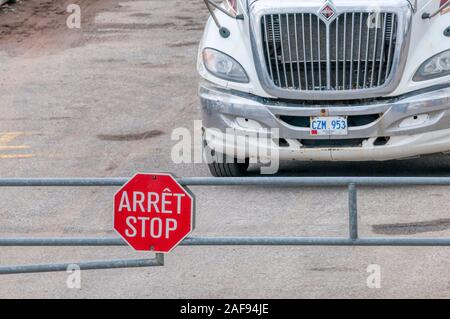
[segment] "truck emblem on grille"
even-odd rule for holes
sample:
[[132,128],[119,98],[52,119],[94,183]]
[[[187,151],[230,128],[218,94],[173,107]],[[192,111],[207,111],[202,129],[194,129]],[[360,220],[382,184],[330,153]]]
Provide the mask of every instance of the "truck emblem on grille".
[[327,21],[330,21],[335,18],[336,14],[336,10],[331,2],[327,1],[324,5],[319,11],[319,15]]

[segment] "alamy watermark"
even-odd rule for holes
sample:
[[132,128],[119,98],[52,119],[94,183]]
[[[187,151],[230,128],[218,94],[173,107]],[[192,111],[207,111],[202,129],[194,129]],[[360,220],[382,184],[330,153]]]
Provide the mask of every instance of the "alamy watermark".
[[247,161],[251,164],[256,164],[260,165],[261,174],[274,174],[278,172],[280,158],[278,140],[279,142],[279,130],[275,128],[272,129],[260,128],[252,130],[238,130],[234,128],[228,128],[224,131],[214,128],[203,128],[202,121],[196,120],[194,124],[193,134],[188,128],[180,127],[173,130],[171,136],[172,141],[176,142],[172,148],[171,155],[172,160],[175,164],[226,163],[243,163]]
[[373,289],[380,289],[381,287],[381,269],[380,265],[376,264],[372,264],[368,266],[366,270],[369,275],[367,278],[366,283],[368,288]]
[[72,289],[81,289],[81,269],[79,265],[75,264],[70,264],[67,268],[66,272],[70,274],[69,275],[66,280],[67,288]]
[[381,29],[383,26],[383,21],[387,20],[382,18],[382,12],[381,7],[374,7],[369,10],[369,14],[367,20],[367,28],[370,29]]
[[81,9],[79,5],[75,4],[69,4],[67,8],[66,12],[71,14],[66,18],[66,24],[69,29],[80,29],[81,27]]

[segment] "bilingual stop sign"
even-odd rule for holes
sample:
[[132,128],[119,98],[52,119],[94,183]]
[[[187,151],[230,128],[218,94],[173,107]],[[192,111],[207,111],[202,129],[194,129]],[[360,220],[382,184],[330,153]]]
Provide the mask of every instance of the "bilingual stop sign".
[[164,253],[169,252],[181,242],[194,228],[194,198],[188,189],[181,186],[171,174],[137,174],[120,189],[114,196],[114,228],[123,239],[137,251],[150,251]]

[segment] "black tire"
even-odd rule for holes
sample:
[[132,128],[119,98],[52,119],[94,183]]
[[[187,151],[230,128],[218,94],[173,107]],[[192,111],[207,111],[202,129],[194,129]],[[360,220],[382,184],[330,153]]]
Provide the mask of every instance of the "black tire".
[[249,167],[249,160],[245,158],[245,161],[239,160],[214,151],[206,145],[204,150],[206,155],[209,159],[207,163],[211,174],[215,177],[236,177],[245,176]]

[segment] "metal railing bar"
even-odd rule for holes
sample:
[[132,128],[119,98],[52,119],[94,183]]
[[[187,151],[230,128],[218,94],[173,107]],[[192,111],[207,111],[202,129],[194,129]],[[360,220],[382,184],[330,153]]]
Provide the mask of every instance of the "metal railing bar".
[[0,187],[81,187],[86,186],[90,187],[113,186],[123,186],[130,178],[4,178],[0,180]]
[[[180,184],[184,186],[290,186],[347,186],[352,183],[359,186],[415,186],[450,185],[450,177],[233,177],[229,178],[201,177],[187,177],[177,179]],[[0,187],[78,187],[122,186],[130,179],[118,177],[116,178],[8,178],[0,179]]]
[[5,237],[0,239],[0,247],[31,247],[60,246],[64,247],[77,246],[90,246],[95,247],[118,246],[127,246],[127,243],[122,239],[118,237],[44,237],[38,238],[34,237]]
[[352,183],[359,186],[394,186],[443,185],[450,185],[450,177],[245,177],[219,178],[197,177],[179,178],[179,184],[193,186],[238,186],[242,185],[247,186],[291,186],[347,186]]
[[231,246],[450,246],[450,238],[364,238],[359,238],[354,240],[350,238],[318,237],[254,237],[250,238],[242,237],[218,237],[216,238],[188,238],[180,244],[184,246],[210,246],[214,245]]
[[349,214],[349,233],[350,239],[355,240],[358,238],[358,225],[357,204],[357,193],[356,186],[354,183],[350,183],[348,187],[348,192]]
[[77,265],[82,270],[105,269],[130,268],[162,266],[164,265],[163,254],[157,254],[157,257],[149,259],[120,260],[102,261],[83,262],[77,263],[67,263],[45,264],[16,265],[6,266],[0,266],[0,275],[5,274],[18,274],[31,273],[50,272],[67,271],[71,265]]
[[[179,244],[182,246],[285,246],[283,245],[292,246],[450,246],[450,238],[438,238],[426,237],[422,238],[392,237],[376,237],[356,238],[356,239],[340,237],[189,237]],[[89,246],[93,247],[100,246],[128,246],[121,238],[88,238],[28,238],[12,237],[10,238],[0,238],[0,247],[10,247],[63,246]]]

